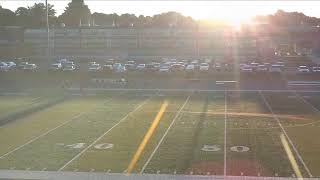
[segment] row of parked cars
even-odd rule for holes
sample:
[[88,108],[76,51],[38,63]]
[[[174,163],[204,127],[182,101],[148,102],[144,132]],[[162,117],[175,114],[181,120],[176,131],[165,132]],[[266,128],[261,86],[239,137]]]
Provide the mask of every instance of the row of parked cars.
[[[215,71],[218,72],[224,71],[226,72],[233,71],[236,66],[241,73],[253,73],[251,72],[264,73],[268,72],[271,73],[282,73],[285,69],[285,65],[283,62],[265,63],[252,62],[242,63],[238,66],[234,64],[224,63],[214,63],[202,62],[198,60],[191,60],[193,61],[184,60],[178,61],[174,59],[166,61],[161,62],[141,63],[136,63],[136,61],[127,61],[123,63],[117,62],[111,59],[105,61],[101,64],[94,61],[88,63],[86,68],[81,68],[85,71],[94,73],[103,72],[109,72],[122,73],[127,71],[144,72],[172,73],[184,72],[189,73],[197,72],[206,73]],[[80,66],[74,62],[70,60],[66,59],[60,59],[51,64],[48,71],[59,72],[61,71],[66,72],[71,72],[79,70]],[[16,69],[20,69],[26,71],[37,71],[39,67],[36,64],[27,62],[16,63],[12,61],[0,62],[0,71],[7,71]],[[320,72],[320,66],[307,67],[309,66],[297,66],[297,73],[303,73]]]
[[0,61],[0,71],[6,71],[4,72],[8,71],[20,69],[20,70],[31,71],[37,71],[35,70],[39,67],[35,64],[33,63],[24,62],[18,63],[16,63],[12,61],[5,61],[7,62]]
[[[93,61],[88,63],[87,72],[113,72],[120,73],[128,71],[145,72],[158,72],[162,73],[177,72],[187,71],[188,72],[198,71],[205,72],[209,71],[209,63],[201,63],[195,62],[189,63],[181,61],[182,62],[171,62],[173,61],[161,63],[156,62],[148,63],[139,63],[139,64],[134,61],[128,61],[124,63],[115,62],[110,60],[104,62],[104,64],[100,64]],[[51,65],[49,69],[52,71],[75,71],[79,68],[71,61],[65,60],[61,60]]]

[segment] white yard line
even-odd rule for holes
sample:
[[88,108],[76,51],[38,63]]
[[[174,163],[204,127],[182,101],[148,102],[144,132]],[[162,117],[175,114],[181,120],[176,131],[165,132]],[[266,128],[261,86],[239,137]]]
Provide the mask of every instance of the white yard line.
[[[91,108],[90,110],[79,113],[73,117],[69,120],[64,122],[50,130],[43,133],[38,136],[37,136],[23,144],[8,152],[0,156],[0,159],[2,159],[7,156],[22,148],[43,137],[47,135],[53,131],[71,122],[76,119],[77,119],[87,113],[93,111],[91,110],[97,108],[96,106],[95,108]],[[102,104],[104,104],[112,100],[112,98],[109,98],[109,99],[103,102]],[[100,106],[100,102],[98,106],[97,104],[98,108]]]
[[224,176],[228,175],[227,174],[227,163],[226,165],[227,161],[227,149],[226,151],[227,147],[227,93],[225,90],[225,110],[224,125]]
[[183,109],[189,100],[191,95],[189,95],[182,106],[181,106],[179,110],[176,114],[176,116],[175,116],[167,129],[160,140],[155,148],[151,154],[142,168],[140,172],[141,175],[143,173],[145,169],[148,165],[156,152],[162,143],[169,131],[175,122],[177,120]]
[[311,107],[314,111],[319,112],[320,112],[320,110],[317,108],[312,104],[303,98],[301,95],[297,94],[297,92],[295,92],[293,93],[297,96],[295,97],[299,97],[303,102]]
[[260,90],[259,93],[263,100],[266,105],[271,113],[272,113],[273,118],[278,122],[278,124],[282,131],[285,136],[289,142],[295,153],[301,163],[304,167],[304,168],[307,172],[309,176],[309,177],[313,177],[309,169],[302,158],[302,157],[296,148],[293,142],[288,135],[280,121],[276,114],[273,112],[272,108]]
[[79,118],[81,116],[87,112],[83,112],[75,116],[71,119],[63,123],[48,131],[47,131],[44,133],[38,136],[37,136],[23,144],[8,152],[0,156],[0,159],[2,159],[7,156],[18,150],[35,141],[44,136],[45,136],[51,132],[55,130],[72,121],[75,119]]
[[149,98],[145,100],[140,104],[133,110],[128,113],[121,119],[109,129],[105,132],[102,134],[96,139],[88,146],[80,152],[77,154],[70,160],[66,163],[60,168],[59,167],[58,171],[62,171],[65,168],[75,160],[81,156],[83,154],[90,148],[100,140],[112,130],[129,117],[129,115],[130,115],[139,109],[148,102],[151,98],[150,96]]

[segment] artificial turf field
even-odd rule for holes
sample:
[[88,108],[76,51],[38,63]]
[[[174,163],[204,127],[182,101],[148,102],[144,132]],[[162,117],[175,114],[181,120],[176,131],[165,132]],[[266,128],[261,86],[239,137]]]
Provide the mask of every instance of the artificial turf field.
[[[7,96],[0,96],[0,120],[13,116],[13,120],[0,126],[0,169],[12,170],[97,172],[118,173],[180,174],[201,175],[262,176],[277,177],[320,177],[320,125],[318,120],[320,116],[320,97],[318,92],[224,91],[192,92],[158,91],[109,91],[91,96],[84,96],[60,97],[65,100],[38,111],[25,113],[24,117],[14,116],[17,112],[32,108],[41,107],[43,103],[57,99],[59,95],[51,96],[33,94],[24,96],[11,95]],[[164,109],[163,105],[165,102],[169,104]],[[164,113],[158,113],[163,107]],[[157,116],[159,121],[155,124]],[[135,156],[136,161],[132,162]]]

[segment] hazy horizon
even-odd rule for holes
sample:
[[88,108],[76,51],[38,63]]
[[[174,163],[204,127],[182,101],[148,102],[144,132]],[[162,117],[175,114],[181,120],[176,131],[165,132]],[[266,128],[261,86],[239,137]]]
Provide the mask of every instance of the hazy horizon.
[[[235,24],[242,22],[248,21],[252,16],[261,15],[274,14],[277,10],[281,9],[288,12],[293,12],[295,11],[304,13],[306,15],[316,17],[320,17],[320,11],[317,10],[320,6],[320,1],[115,1],[93,0],[85,0],[85,4],[88,5],[92,13],[96,12],[109,14],[114,13],[121,14],[130,13],[130,14],[150,16],[170,11],[178,12],[186,16],[190,16],[193,18],[198,20],[203,19],[212,19],[221,20]],[[35,3],[46,2],[43,0],[1,0],[0,5],[4,8],[14,11],[19,7],[23,6],[24,7],[31,6]],[[62,0],[56,1],[52,0],[48,0],[49,3],[54,5],[54,9],[57,11],[57,15],[60,15],[71,0]]]

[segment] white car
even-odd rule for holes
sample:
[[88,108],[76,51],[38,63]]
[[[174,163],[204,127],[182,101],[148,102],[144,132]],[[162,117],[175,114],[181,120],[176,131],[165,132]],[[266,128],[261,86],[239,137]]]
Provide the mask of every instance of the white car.
[[67,66],[75,66],[74,62],[72,61],[66,61],[62,63],[61,63],[64,67]]
[[88,72],[98,72],[102,71],[102,66],[101,68],[100,64],[94,63],[90,65],[88,69]]
[[146,65],[147,64],[139,64],[136,66],[136,70],[141,71],[143,71],[145,69]]
[[215,63],[214,67],[216,71],[221,71],[222,69],[222,67],[220,63]]
[[98,64],[94,61],[88,63],[90,67],[92,64]]
[[320,71],[320,67],[312,67],[312,72],[317,73],[319,73]]
[[240,67],[240,71],[244,73],[249,73],[253,72],[253,67],[250,65],[246,65],[248,64],[244,65]]
[[281,73],[282,71],[282,65],[276,64],[272,64],[269,68],[269,72],[272,73]]
[[26,64],[27,66],[28,62],[22,62],[18,64],[18,68],[21,69],[23,69]]
[[25,65],[23,69],[24,71],[28,71],[35,72],[37,69],[37,65],[35,64],[29,64],[29,63]]
[[60,63],[54,63],[53,65],[52,63],[49,69],[51,71],[58,71],[62,70],[62,64]]
[[268,67],[266,65],[262,64],[261,64],[257,66],[256,71],[259,72],[267,72],[268,71]]
[[0,71],[8,71],[9,69],[8,65],[6,63],[2,62],[0,62]]
[[201,63],[199,68],[200,72],[208,72],[209,70],[209,64],[207,63]]
[[309,73],[310,71],[310,69],[306,66],[299,66],[297,69],[298,72],[301,73]]
[[113,68],[114,72],[119,73],[123,73],[127,71],[126,67],[120,63],[115,63],[113,66]]
[[160,65],[159,72],[162,73],[168,73],[170,69],[170,66],[165,64],[161,66]]
[[73,65],[67,65],[63,67],[62,71],[65,72],[72,72],[76,70],[75,66]]
[[7,65],[9,69],[13,69],[16,68],[16,63],[15,62],[9,61],[10,62],[5,62]]
[[68,62],[68,60],[67,59],[60,59],[55,62],[63,64],[66,62]]
[[193,64],[188,64],[185,69],[185,71],[191,73],[189,72],[194,72],[195,70],[195,65]]

